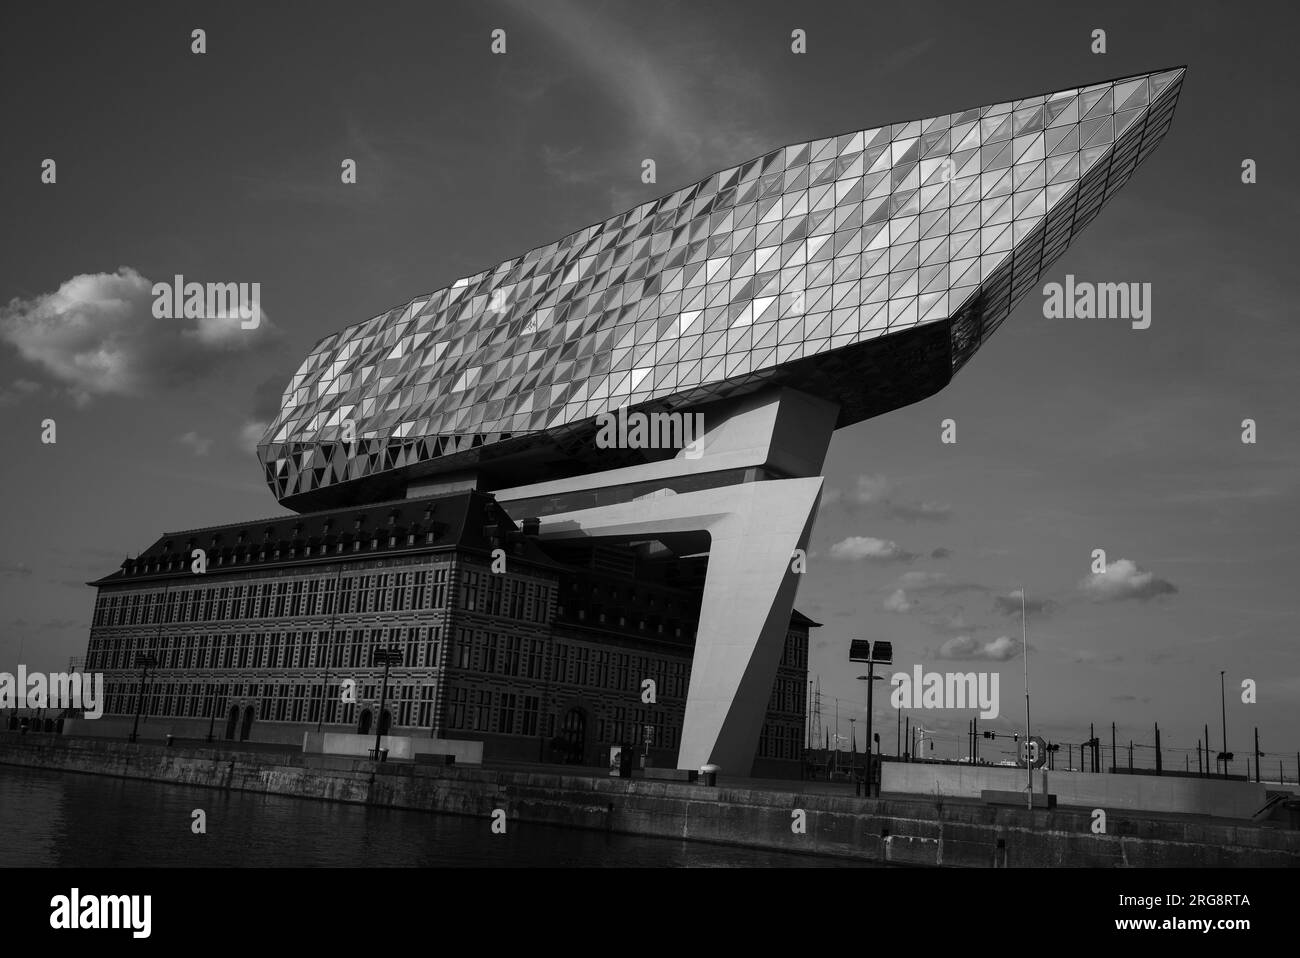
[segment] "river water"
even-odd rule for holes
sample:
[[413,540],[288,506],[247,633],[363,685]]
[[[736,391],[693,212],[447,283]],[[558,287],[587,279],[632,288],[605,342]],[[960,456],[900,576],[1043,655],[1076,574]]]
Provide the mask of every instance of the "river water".
[[[491,834],[490,820],[177,785],[0,765],[0,867],[113,867],[136,866],[243,867],[286,866],[365,867],[379,866],[442,867],[819,867],[845,865],[843,860],[511,822],[505,835]],[[192,833],[193,813],[198,808],[206,813],[206,835]]]

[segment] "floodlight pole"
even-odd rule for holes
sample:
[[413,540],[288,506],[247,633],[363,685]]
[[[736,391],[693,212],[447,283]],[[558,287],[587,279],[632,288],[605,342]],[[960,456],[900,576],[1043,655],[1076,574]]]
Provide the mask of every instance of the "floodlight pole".
[[874,677],[874,654],[868,663],[867,729],[866,758],[866,791],[867,797],[872,797],[872,786],[874,781],[873,756],[873,699]]

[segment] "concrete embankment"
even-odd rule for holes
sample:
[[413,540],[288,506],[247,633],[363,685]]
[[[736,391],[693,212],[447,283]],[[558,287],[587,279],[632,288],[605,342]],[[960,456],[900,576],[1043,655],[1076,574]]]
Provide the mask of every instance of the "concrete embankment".
[[364,759],[245,751],[221,747],[211,750],[32,735],[0,734],[0,765],[12,765],[473,816],[489,827],[494,810],[503,809],[511,830],[537,823],[836,856],[874,862],[983,867],[1052,866],[1300,866],[1300,831],[1247,825],[1125,816],[1108,823],[1108,834],[1093,835],[1087,810],[1034,810],[905,798],[866,799],[804,792],[793,781],[789,791],[727,786],[719,787],[527,771],[372,762]]

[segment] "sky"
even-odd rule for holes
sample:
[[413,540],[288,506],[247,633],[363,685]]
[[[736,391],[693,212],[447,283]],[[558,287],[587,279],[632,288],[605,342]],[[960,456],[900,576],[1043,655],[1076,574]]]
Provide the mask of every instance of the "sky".
[[[1001,716],[980,726],[1006,733],[1025,727],[1020,588],[1026,593],[1032,731],[1064,744],[1098,736],[1150,745],[1159,722],[1167,765],[1181,765],[1209,723],[1212,748],[1221,749],[1219,673],[1226,671],[1228,747],[1242,758],[1258,725],[1268,775],[1281,757],[1293,782],[1300,743],[1300,660],[1295,582],[1300,578],[1300,422],[1291,388],[1300,354],[1293,261],[1297,217],[1294,12],[1284,6],[1175,3],[1100,4],[1059,12],[1031,3],[878,5],[825,3],[533,3],[224,4],[142,3],[106,8],[40,4],[0,11],[0,116],[8,134],[0,165],[5,254],[0,259],[0,438],[7,452],[0,489],[0,669],[56,670],[84,651],[95,590],[84,586],[167,532],[284,514],[263,482],[253,447],[296,366],[320,337],[780,145],[1181,65],[1188,67],[1173,126],[1160,147],[1042,279],[1151,283],[1153,323],[1045,318],[1035,289],[949,386],[928,400],[836,432],[825,466],[826,487],[796,607],[816,619],[809,674],[820,681],[826,728],[864,714],[864,686],[846,651],[852,637],[892,641],[896,670],[1000,672]],[[153,318],[150,285],[174,278],[261,284],[261,325],[241,336],[219,322]],[[935,757],[964,756],[968,711],[910,713],[935,735]],[[873,721],[892,753],[896,715],[880,682]],[[940,422],[955,419],[957,443],[940,443]],[[490,53],[492,29],[506,30],[506,54]],[[641,182],[642,159],[656,159],[657,184]],[[807,53],[791,53],[791,30],[806,31]],[[357,183],[341,183],[343,160],[356,160]],[[1107,574],[1092,573],[1093,550],[1106,550]],[[1257,183],[1240,181],[1245,158],[1257,162]],[[193,29],[206,30],[206,53],[191,52]],[[1240,441],[1245,418],[1256,420],[1257,442]],[[1106,30],[1106,53],[1092,53],[1094,29]],[[1255,704],[1240,701],[1245,679],[1257,683]],[[41,182],[44,160],[55,160],[55,183]],[[56,442],[42,442],[45,419],[55,420]]]

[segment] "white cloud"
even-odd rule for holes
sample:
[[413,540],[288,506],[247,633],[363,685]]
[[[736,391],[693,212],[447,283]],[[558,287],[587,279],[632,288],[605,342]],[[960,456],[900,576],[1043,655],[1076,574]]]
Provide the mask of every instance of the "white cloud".
[[1105,573],[1092,574],[1079,582],[1079,590],[1095,601],[1103,602],[1130,599],[1148,600],[1164,594],[1171,594],[1179,591],[1172,583],[1138,567],[1134,561],[1127,559],[1119,559],[1108,563]]
[[871,560],[880,562],[909,561],[915,558],[915,554],[904,551],[895,541],[856,536],[847,538],[832,545],[829,550],[830,558],[851,561]]
[[[949,519],[952,514],[951,506],[945,503],[930,501],[913,502],[900,498],[896,485],[888,478],[879,474],[862,474],[857,477],[855,487],[844,500],[851,507],[865,509],[876,515],[910,522],[919,520],[940,521]],[[830,502],[839,501],[841,497],[838,492]]]
[[981,659],[997,661],[1006,661],[1015,657],[1020,652],[1020,644],[1005,635],[989,642],[982,642],[969,636],[958,636],[944,643],[937,654],[944,659]]
[[79,404],[100,395],[145,395],[157,389],[183,386],[239,358],[253,348],[262,346],[277,334],[264,314],[257,329],[241,329],[238,317],[198,319],[160,319],[153,316],[152,283],[133,269],[121,266],[116,273],[81,274],[68,279],[55,291],[24,300],[15,298],[0,309],[0,339],[15,347],[21,357],[68,387]]
[[886,598],[883,603],[883,607],[885,611],[897,613],[907,613],[915,606],[908,598],[903,589],[897,589]]
[[190,431],[178,437],[176,441],[190,450],[194,456],[207,456],[213,443],[213,439],[200,437],[196,432]]

